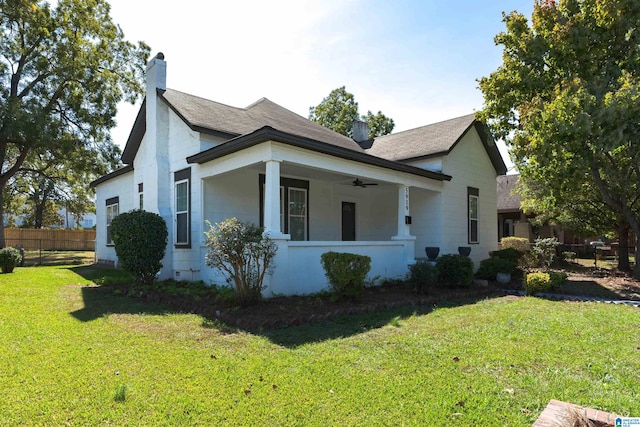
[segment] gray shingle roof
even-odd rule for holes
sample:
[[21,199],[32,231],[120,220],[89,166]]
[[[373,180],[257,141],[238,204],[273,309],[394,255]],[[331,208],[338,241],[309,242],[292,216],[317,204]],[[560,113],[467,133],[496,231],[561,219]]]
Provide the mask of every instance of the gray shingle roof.
[[[333,131],[309,120],[265,98],[259,100],[245,108],[234,107],[171,89],[157,91],[158,96],[192,129],[199,132],[218,136],[229,140],[245,135],[249,135],[262,128],[268,127],[278,131],[359,153],[363,153],[383,159],[395,161],[427,156],[447,154],[472,126],[476,127],[498,174],[505,174],[506,168],[498,151],[482,124],[469,115],[422,127],[377,138],[370,149],[366,150],[350,138]],[[146,102],[143,102],[122,155],[122,159],[125,164],[132,164],[146,129]]]
[[522,199],[520,195],[515,192],[516,186],[519,179],[519,175],[505,175],[497,177],[497,204],[498,212],[516,212],[521,210],[521,203]]
[[400,161],[415,158],[448,153],[475,121],[475,115],[471,114],[441,122],[375,138],[372,146],[367,153],[390,160]]
[[209,130],[229,134],[229,136],[238,136],[250,133],[265,126],[269,126],[281,131],[320,141],[356,151],[363,152],[362,148],[353,140],[309,120],[263,97],[245,108],[237,108],[174,90],[167,89],[161,96],[177,114],[181,116],[187,124],[200,130]]

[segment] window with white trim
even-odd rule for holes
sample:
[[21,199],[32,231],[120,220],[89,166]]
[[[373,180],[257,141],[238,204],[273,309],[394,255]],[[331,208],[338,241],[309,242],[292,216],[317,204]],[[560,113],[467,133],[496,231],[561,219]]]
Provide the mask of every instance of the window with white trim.
[[113,245],[111,233],[111,223],[114,218],[119,214],[119,197],[115,197],[106,200],[106,245]]
[[190,245],[190,175],[190,169],[185,169],[174,173],[175,207],[175,246],[188,248]]
[[290,187],[288,190],[288,221],[289,227],[288,232],[291,236],[291,240],[296,241],[303,241],[307,240],[307,189],[295,188]]
[[142,210],[144,209],[143,196],[143,183],[139,183],[138,185],[139,203],[139,209]]
[[468,243],[479,243],[478,230],[478,222],[479,217],[478,213],[479,203],[479,190],[476,188],[468,187],[467,196],[468,194]]
[[[285,234],[291,234],[291,240],[301,241],[308,240],[309,232],[308,208],[309,202],[309,181],[280,177],[280,215],[281,231]],[[260,226],[264,228],[264,195],[265,175],[260,174],[259,178],[260,188]]]

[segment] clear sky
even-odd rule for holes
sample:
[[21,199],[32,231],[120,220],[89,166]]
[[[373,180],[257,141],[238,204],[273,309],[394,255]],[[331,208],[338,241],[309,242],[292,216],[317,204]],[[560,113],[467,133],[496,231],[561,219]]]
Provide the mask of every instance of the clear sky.
[[[476,80],[489,74],[500,65],[502,50],[493,43],[494,36],[504,29],[501,12],[517,10],[530,17],[534,0],[295,0],[180,0],[110,0],[114,22],[119,23],[129,41],[143,40],[152,47],[152,55],[162,50],[167,62],[167,87],[243,108],[263,96],[307,118],[310,105],[316,105],[332,90],[343,85],[358,101],[361,113],[381,111],[396,122],[395,132],[468,114],[482,108],[483,101]],[[135,106],[122,104],[117,117],[118,125],[111,133],[115,142],[124,147],[140,103]]]

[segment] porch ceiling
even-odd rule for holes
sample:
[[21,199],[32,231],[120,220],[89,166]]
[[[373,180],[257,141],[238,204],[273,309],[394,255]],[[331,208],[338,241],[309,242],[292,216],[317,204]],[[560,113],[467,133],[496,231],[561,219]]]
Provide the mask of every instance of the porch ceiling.
[[[370,177],[366,174],[345,174],[286,162],[282,162],[280,170],[281,176],[299,179],[323,181],[339,185],[352,186],[352,182],[357,178],[367,183],[375,183],[375,186],[367,187],[366,190],[388,187],[396,187],[398,183],[383,180],[377,177]],[[265,172],[264,164],[252,164],[246,168],[261,173]]]
[[313,150],[295,147],[288,144],[270,140],[244,148],[239,152],[230,153],[200,163],[200,172],[202,177],[213,176],[232,171],[250,168],[264,173],[266,161],[276,161],[280,163],[280,174],[284,176],[296,177],[306,179],[316,179],[335,183],[350,184],[355,178],[368,182],[373,182],[378,184],[403,185],[435,191],[442,191],[444,179],[434,179],[434,175],[440,178],[447,176],[415,167],[398,164],[394,168],[390,168],[385,164],[374,164],[337,156],[333,156]]

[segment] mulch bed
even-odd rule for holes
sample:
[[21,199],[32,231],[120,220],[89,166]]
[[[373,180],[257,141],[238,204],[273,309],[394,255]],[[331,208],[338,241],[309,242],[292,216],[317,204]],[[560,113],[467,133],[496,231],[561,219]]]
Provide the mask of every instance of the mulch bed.
[[403,283],[364,288],[362,297],[356,301],[343,300],[333,301],[330,295],[276,297],[265,299],[256,305],[245,307],[240,307],[216,299],[214,295],[196,299],[191,297],[150,292],[137,296],[147,301],[178,311],[199,314],[210,319],[217,319],[228,326],[250,331],[258,331],[281,327],[290,327],[331,320],[338,317],[384,310],[407,306],[433,305],[443,301],[447,301],[471,298],[483,298],[495,294],[495,289],[488,287],[475,287],[452,289],[430,289],[428,294],[418,295],[413,287]]
[[[199,298],[148,291],[136,296],[175,311],[199,314],[209,319],[216,319],[228,326],[249,331],[258,331],[281,327],[290,327],[331,320],[343,316],[393,309],[398,307],[435,305],[447,301],[484,298],[506,294],[491,283],[487,287],[473,286],[466,288],[451,289],[435,287],[429,289],[427,294],[417,294],[415,288],[402,282],[364,288],[362,297],[358,301],[340,300],[336,301],[328,294],[309,296],[296,296],[268,298],[253,306],[239,307],[228,301],[223,301],[214,294]],[[582,268],[577,271],[569,271],[569,280],[579,284],[581,280],[588,280],[599,284],[621,298],[640,299],[640,283],[621,274],[608,270]],[[522,278],[515,278],[508,288],[515,289],[522,288]],[[127,294],[126,289],[120,288],[120,294]],[[580,293],[580,287],[573,292]]]

